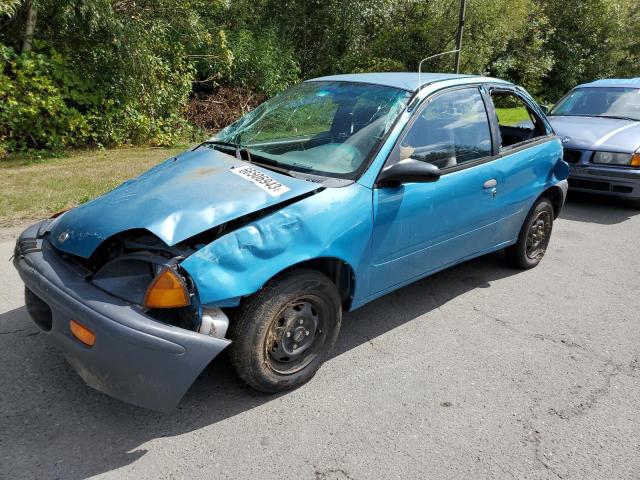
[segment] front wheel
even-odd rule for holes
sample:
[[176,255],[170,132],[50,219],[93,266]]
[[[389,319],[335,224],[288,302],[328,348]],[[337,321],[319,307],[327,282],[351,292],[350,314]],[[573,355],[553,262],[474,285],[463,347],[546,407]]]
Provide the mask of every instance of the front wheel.
[[537,266],[545,255],[549,242],[553,226],[554,212],[551,202],[547,198],[541,197],[532,208],[526,218],[519,235],[517,243],[509,247],[505,250],[508,261],[516,268],[529,269]]
[[328,277],[314,270],[301,269],[289,272],[271,281],[261,290],[242,304],[236,317],[232,323],[229,336],[233,342],[229,349],[229,356],[236,371],[242,380],[256,390],[271,393],[293,389],[305,383],[313,377],[326,358],[335,343],[341,324],[341,302],[336,287]]

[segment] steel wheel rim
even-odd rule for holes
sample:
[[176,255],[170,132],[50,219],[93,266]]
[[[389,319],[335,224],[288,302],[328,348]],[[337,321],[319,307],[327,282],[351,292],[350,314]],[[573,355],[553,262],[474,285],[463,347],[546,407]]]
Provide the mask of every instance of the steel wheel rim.
[[551,214],[547,211],[542,211],[531,221],[527,232],[526,245],[526,253],[527,257],[533,260],[539,260],[544,256],[550,237],[552,223]]
[[281,374],[293,374],[303,369],[313,361],[319,354],[326,338],[326,331],[324,319],[326,315],[317,298],[312,296],[298,298],[288,303],[280,311],[272,320],[267,332],[264,343],[266,364],[274,371]]

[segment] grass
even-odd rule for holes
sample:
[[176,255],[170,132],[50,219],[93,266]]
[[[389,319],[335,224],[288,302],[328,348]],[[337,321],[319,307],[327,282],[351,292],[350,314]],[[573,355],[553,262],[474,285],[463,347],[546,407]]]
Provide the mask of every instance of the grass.
[[528,121],[531,122],[531,119],[525,107],[516,107],[514,108],[496,108],[496,112],[498,116],[500,125],[513,126],[519,124],[519,123]]
[[58,158],[33,159],[33,157],[16,155],[0,161],[0,226],[10,226],[26,220],[45,217],[57,211],[83,203],[115,187],[125,180],[135,176],[163,160],[185,149],[185,147],[169,149],[161,148],[137,148],[99,151],[79,151],[68,153]]

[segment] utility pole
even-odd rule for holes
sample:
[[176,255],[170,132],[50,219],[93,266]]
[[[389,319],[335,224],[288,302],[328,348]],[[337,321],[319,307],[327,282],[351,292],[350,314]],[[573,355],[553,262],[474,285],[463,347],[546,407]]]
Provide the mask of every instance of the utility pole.
[[457,50],[455,58],[455,73],[459,73],[460,69],[462,44],[465,20],[466,0],[460,0],[459,21],[457,34],[456,39],[456,50]]

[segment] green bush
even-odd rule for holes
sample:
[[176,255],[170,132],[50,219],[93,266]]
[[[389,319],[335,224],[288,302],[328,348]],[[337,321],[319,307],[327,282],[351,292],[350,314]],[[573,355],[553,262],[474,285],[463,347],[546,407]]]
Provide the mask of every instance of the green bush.
[[175,144],[191,137],[195,129],[184,118],[197,71],[207,74],[228,71],[231,59],[224,32],[210,25],[205,27],[201,12],[216,13],[224,8],[224,0],[145,0],[114,2],[107,0],[40,0],[35,3],[39,11],[33,51],[26,54],[15,53],[21,44],[26,9],[20,9],[11,17],[0,17],[0,142],[4,150],[55,149],[71,146],[113,146],[133,144],[163,146]]
[[401,61],[396,59],[380,57],[369,57],[359,53],[347,55],[339,62],[339,70],[346,73],[388,72],[406,71],[407,69]]
[[116,146],[120,145],[147,144],[154,146],[169,146],[194,136],[194,127],[182,118],[191,87],[192,74],[187,67],[181,72],[174,72],[167,64],[147,62],[147,66],[155,81],[147,86],[148,94],[132,99],[122,99],[100,90],[93,83],[81,78],[69,65],[68,59],[54,49],[45,47],[40,43],[34,51],[26,54],[18,54],[10,47],[0,44],[0,156],[9,151],[23,151],[45,149],[53,150],[67,147],[91,145]]
[[[335,73],[404,70],[416,71],[422,58],[453,49],[458,25],[458,1],[448,0],[402,1],[396,0],[199,0],[0,0],[0,150],[56,149],[65,146],[142,144],[165,145],[176,143],[195,130],[183,119],[197,114],[199,125],[220,127],[228,115],[219,112],[246,112],[264,93],[269,97],[301,79]],[[468,2],[461,66],[462,73],[495,75],[525,86],[538,98],[552,101],[577,83],[604,77],[640,75],[640,2],[634,0],[476,0]],[[37,9],[33,52],[23,55],[18,53],[25,38],[29,6]],[[451,72],[454,67],[454,55],[443,55],[424,62],[423,71]],[[196,107],[187,114],[189,98]]]
[[0,44],[0,61],[2,66],[0,73],[0,146],[5,150],[53,149],[85,143],[91,136],[91,127],[85,114],[93,105],[97,99],[75,73],[67,67],[63,56],[51,49],[19,55],[11,48]]
[[270,96],[275,94],[297,81],[299,77],[300,69],[291,50],[282,46],[278,41],[276,35],[270,31],[262,31],[258,35],[248,30],[240,30],[230,38],[229,45],[233,57],[230,76],[226,81],[230,84],[263,92]]

